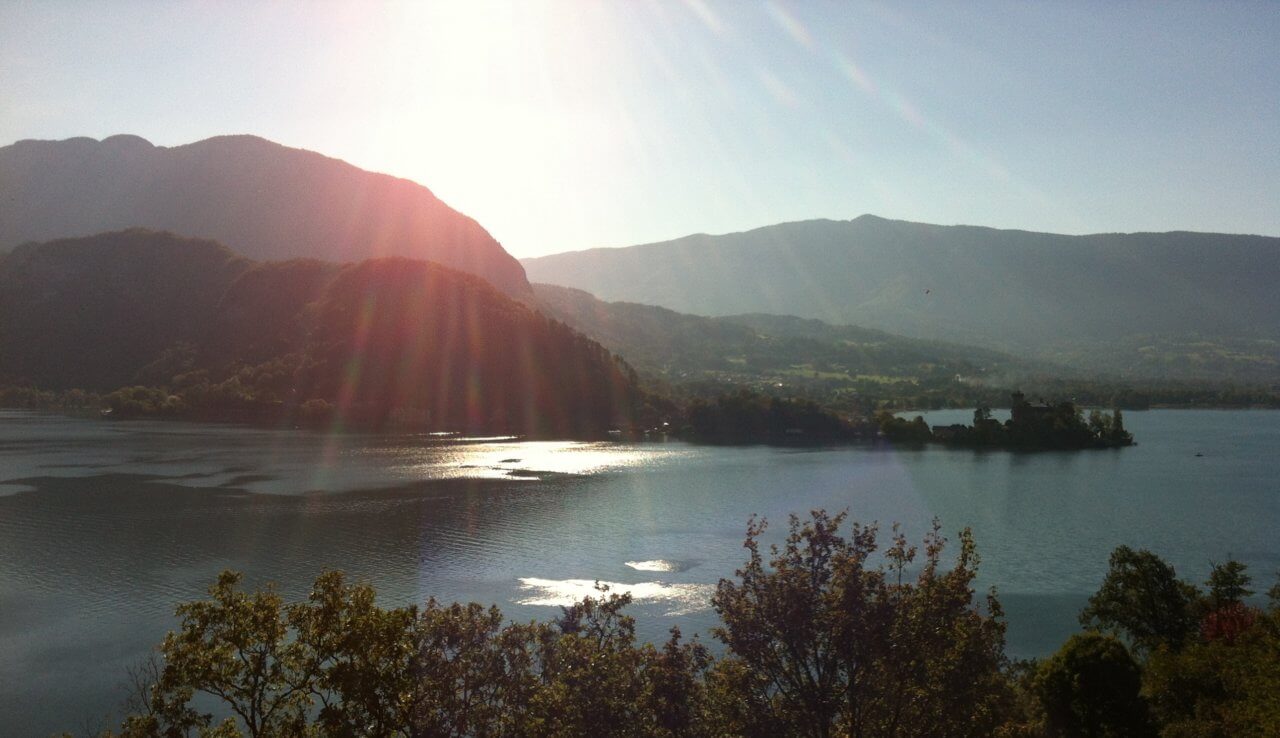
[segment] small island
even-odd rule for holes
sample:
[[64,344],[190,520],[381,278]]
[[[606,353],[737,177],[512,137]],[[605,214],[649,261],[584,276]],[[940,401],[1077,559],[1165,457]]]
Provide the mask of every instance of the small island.
[[1110,414],[1094,409],[1085,417],[1082,411],[1069,401],[1050,403],[1040,400],[1031,403],[1021,391],[1011,395],[1011,418],[1003,423],[992,418],[989,406],[975,409],[973,424],[934,425],[931,429],[921,415],[910,421],[885,412],[878,417],[881,433],[890,441],[915,444],[936,443],[960,447],[1024,450],[1065,450],[1124,447],[1134,445],[1133,435],[1124,429],[1122,413],[1118,408]]

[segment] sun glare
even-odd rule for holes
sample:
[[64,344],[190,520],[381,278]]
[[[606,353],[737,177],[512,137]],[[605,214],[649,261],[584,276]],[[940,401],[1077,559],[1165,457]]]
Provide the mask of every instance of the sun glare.
[[464,3],[405,3],[387,7],[375,21],[381,28],[367,37],[378,63],[367,71],[372,84],[382,88],[372,99],[395,101],[395,110],[376,117],[377,134],[367,154],[377,165],[427,183],[448,203],[476,217],[501,238],[506,223],[538,223],[584,179],[599,175],[613,161],[617,131],[599,113],[598,97],[609,94],[601,77],[609,58],[606,44],[586,29],[609,19],[607,9],[587,5],[553,6],[543,3],[502,4],[472,2]]

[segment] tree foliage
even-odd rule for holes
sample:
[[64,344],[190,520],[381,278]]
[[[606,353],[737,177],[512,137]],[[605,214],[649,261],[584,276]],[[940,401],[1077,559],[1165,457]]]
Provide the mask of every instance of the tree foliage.
[[1280,610],[1260,611],[1237,605],[1238,611],[1248,611],[1252,616],[1246,626],[1237,630],[1231,638],[1211,637],[1198,639],[1179,652],[1161,650],[1152,655],[1146,666],[1146,688],[1151,695],[1153,710],[1164,727],[1162,735],[1171,738],[1199,736],[1280,736]]
[[1255,592],[1248,588],[1253,578],[1247,573],[1247,567],[1242,563],[1234,559],[1229,559],[1222,564],[1214,564],[1207,582],[1209,607],[1216,609],[1238,604]]
[[1146,703],[1139,693],[1141,688],[1141,669],[1124,644],[1113,637],[1092,632],[1072,636],[1057,653],[1041,665],[1033,680],[1033,687],[1045,714],[1045,732],[1050,735],[1089,738],[1138,738],[1153,733]]
[[1152,552],[1120,545],[1110,555],[1110,569],[1097,593],[1092,596],[1079,618],[1083,625],[1125,636],[1139,653],[1147,654],[1162,646],[1177,650],[1196,632],[1198,627],[1197,592],[1194,586],[1178,579],[1173,568]]
[[887,439],[892,442],[913,445],[920,445],[933,440],[933,435],[923,417],[918,415],[912,420],[901,418],[886,410],[877,414],[875,419],[881,434]]
[[794,516],[782,542],[765,547],[766,522],[752,519],[746,537],[747,561],[733,578],[721,580],[711,601],[722,622],[712,633],[724,647],[719,656],[674,628],[664,644],[640,643],[627,610],[631,596],[602,589],[545,622],[511,622],[495,607],[457,603],[383,608],[371,587],[326,571],[304,600],[287,604],[271,587],[246,592],[239,574],[224,571],[203,599],[178,606],[179,627],[161,643],[155,658],[129,674],[136,691],[116,736],[131,738],[464,737],[709,738],[713,736],[998,736],[1002,738],[1270,736],[1280,733],[1280,605],[1264,611],[1248,604],[1250,576],[1238,561],[1215,566],[1205,592],[1176,578],[1173,568],[1150,552],[1120,547],[1111,556],[1111,570],[1081,617],[1093,629],[1074,636],[1043,663],[1006,661],[1002,612],[994,594],[979,598],[973,588],[979,559],[970,533],[960,532],[955,559],[945,560],[946,543],[937,525],[915,546],[896,528],[883,548],[878,529],[818,510],[803,519]]
[[906,736],[923,735],[989,735],[1000,722],[1003,702],[1008,697],[1001,671],[1004,628],[994,596],[987,599],[985,612],[975,603],[972,585],[978,561],[971,534],[962,532],[958,556],[949,570],[942,568],[943,539],[936,524],[925,540],[922,560],[917,562],[917,551],[896,529],[882,566],[870,564],[878,549],[876,528],[854,525],[847,539],[838,532],[846,516],[817,511],[805,523],[794,517],[784,545],[773,548],[767,562],[759,546],[765,523],[752,523],[746,543],[750,559],[734,581],[722,580],[712,601],[724,624],[714,632],[728,647],[729,654],[719,667],[723,683],[733,686],[742,722],[732,727],[750,735],[845,735]]
[[[1251,578],[1244,564],[1233,559],[1213,566],[1204,591],[1177,578],[1173,568],[1153,553],[1121,546],[1112,554],[1110,571],[1081,616],[1082,623],[1123,635],[1131,642],[1141,672],[1142,692],[1150,708],[1151,719],[1163,738],[1175,738],[1280,735],[1280,609],[1275,601],[1267,612],[1249,604]],[[1100,694],[1080,695],[1079,704],[1095,713],[1117,718],[1126,714],[1121,710],[1108,708],[1108,696]],[[1116,652],[1117,643],[1106,648]]]
[[695,399],[688,404],[685,413],[687,424],[685,435],[694,440],[721,443],[760,442],[814,442],[846,439],[851,437],[852,428],[837,416],[808,401],[764,396],[745,389],[709,400]]
[[767,564],[759,551],[764,522],[752,522],[746,544],[751,557],[736,581],[722,581],[713,601],[725,624],[715,632],[727,649],[718,660],[697,640],[685,641],[677,628],[663,644],[637,643],[633,618],[624,613],[631,597],[603,591],[565,608],[551,622],[509,623],[498,609],[472,603],[382,608],[369,585],[348,583],[340,572],[323,573],[305,600],[287,605],[272,588],[244,591],[240,575],[226,571],[209,590],[209,598],[179,606],[180,627],[164,640],[154,669],[139,673],[139,697],[119,733],[130,738],[185,736],[541,736],[692,737],[720,735],[988,735],[1005,717],[1011,696],[1002,669],[1003,626],[995,599],[975,603],[972,583],[978,559],[969,533],[962,533],[959,554],[950,569],[943,566],[944,541],[936,526],[924,541],[922,556],[897,531],[880,564],[870,564],[877,547],[875,527],[854,526],[848,540],[839,531],[844,518],[818,511],[804,524],[793,518],[790,536]]

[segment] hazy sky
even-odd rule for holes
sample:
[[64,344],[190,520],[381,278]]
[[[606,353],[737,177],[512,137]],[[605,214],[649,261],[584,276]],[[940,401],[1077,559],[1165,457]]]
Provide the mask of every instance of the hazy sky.
[[136,133],[164,146],[230,133],[251,133],[422,182],[454,207],[476,217],[516,256],[668,239],[694,232],[725,232],[805,218],[848,219],[863,213],[938,223],[965,223],[1072,233],[1186,229],[1280,235],[1280,2],[1251,3],[902,3],[583,0],[449,3],[71,2],[0,0],[0,141]]

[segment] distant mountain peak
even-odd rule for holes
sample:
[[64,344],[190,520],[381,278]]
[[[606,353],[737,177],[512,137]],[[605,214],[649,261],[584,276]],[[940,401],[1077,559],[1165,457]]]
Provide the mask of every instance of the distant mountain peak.
[[147,149],[155,148],[153,144],[145,138],[131,134],[116,134],[101,140],[100,144],[107,146],[148,148]]
[[[333,161],[343,161],[312,150],[289,146],[257,135],[256,134],[221,134],[172,148],[240,147],[251,147],[257,149],[269,149],[279,151],[299,152],[321,157]],[[342,162],[348,166],[355,166]]]

